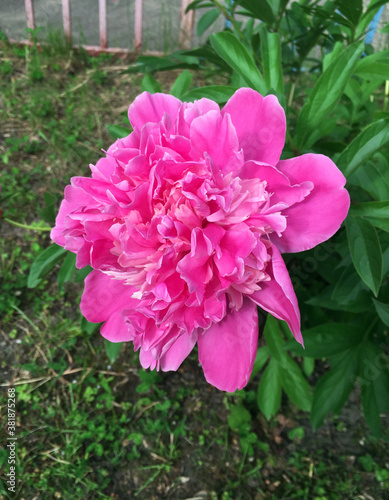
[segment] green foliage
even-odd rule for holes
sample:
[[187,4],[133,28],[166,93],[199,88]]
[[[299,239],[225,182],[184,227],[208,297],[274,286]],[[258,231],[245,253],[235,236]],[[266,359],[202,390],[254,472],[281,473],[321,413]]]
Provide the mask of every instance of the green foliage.
[[[278,412],[280,407],[282,390],[284,390],[291,402],[302,410],[309,411],[311,407],[312,397],[310,387],[299,366],[294,360],[290,358],[285,350],[285,342],[278,325],[277,321],[273,317],[269,316],[266,322],[264,333],[268,350],[259,364],[261,367],[266,363],[268,354],[270,354],[270,359],[260,379],[257,396],[258,406],[267,419],[274,415]],[[260,359],[260,353],[257,359]]]
[[266,92],[266,85],[259,70],[255,64],[254,60],[243,44],[232,34],[227,32],[220,33],[211,35],[211,44],[215,51],[233,70],[237,72],[240,76],[249,86],[262,93]]
[[118,357],[120,352],[123,345],[123,342],[119,342],[115,343],[105,340],[105,345],[106,351],[108,358],[112,365],[115,362]]

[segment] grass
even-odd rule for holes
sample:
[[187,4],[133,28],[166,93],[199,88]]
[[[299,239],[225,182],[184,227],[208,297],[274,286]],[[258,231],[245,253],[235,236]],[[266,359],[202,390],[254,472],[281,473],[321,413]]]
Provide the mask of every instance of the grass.
[[[279,415],[268,423],[256,410],[256,379],[241,393],[232,395],[223,394],[206,383],[194,352],[176,373],[159,374],[142,370],[130,345],[125,345],[112,367],[105,351],[104,341],[96,329],[82,320],[78,307],[83,281],[68,283],[59,291],[56,279],[57,270],[50,274],[34,289],[27,288],[27,274],[36,255],[49,244],[48,232],[28,231],[2,221],[0,247],[1,385],[4,389],[11,383],[16,389],[17,411],[17,493],[12,498],[116,499],[128,498],[151,499],[310,499],[323,500],[384,498],[389,484],[388,459],[384,442],[369,437],[359,407],[351,401],[339,418],[334,418],[313,435],[306,415],[284,401]],[[88,164],[98,161],[101,149],[112,143],[105,124],[127,125],[126,111],[129,104],[140,91],[141,76],[120,73],[128,62],[107,57],[91,58],[57,43],[42,51],[4,45],[0,52],[0,160],[2,192],[0,200],[4,218],[23,224],[51,225],[65,186],[73,175],[88,175]],[[4,446],[0,451],[0,498],[11,498],[6,490],[7,452]],[[6,391],[1,391],[1,440],[6,443]],[[163,90],[168,91],[177,74],[167,73],[159,75]],[[195,74],[194,83],[208,83],[202,74]]]

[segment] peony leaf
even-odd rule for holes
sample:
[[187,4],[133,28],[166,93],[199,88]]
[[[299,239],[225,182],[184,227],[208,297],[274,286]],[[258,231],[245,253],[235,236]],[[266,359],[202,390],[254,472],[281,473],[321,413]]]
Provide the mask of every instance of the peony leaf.
[[211,35],[211,45],[217,53],[233,70],[237,72],[250,87],[264,95],[266,95],[266,84],[253,59],[245,47],[232,33],[226,32],[223,32]]
[[206,12],[199,20],[197,24],[197,35],[200,37],[217,19],[221,13],[219,9],[215,8]]
[[61,260],[67,251],[67,250],[61,247],[56,244],[53,244],[40,253],[33,263],[31,267],[27,282],[27,286],[30,288],[35,288],[39,284],[41,280],[50,270],[54,268],[57,263]]
[[75,263],[76,265],[76,254],[72,253],[73,252],[68,252],[60,269],[57,280],[59,289],[62,290],[64,283],[69,282],[72,278],[76,270]]
[[266,340],[267,347],[268,347],[271,355],[281,366],[286,367],[287,365],[288,356],[284,348],[285,343],[280,331],[279,327],[278,322],[272,315],[268,315],[264,331],[264,335]]
[[369,80],[373,78],[379,77],[383,80],[389,79],[389,50],[385,50],[375,53],[361,59],[357,64],[355,70],[355,74]]
[[142,91],[146,91],[152,94],[161,92],[161,87],[159,83],[150,73],[146,73],[141,83],[141,89]]
[[265,346],[258,348],[258,349],[252,372],[251,377],[252,378],[258,373],[260,372],[266,363],[269,358],[270,354],[269,350],[267,346]]
[[328,357],[349,349],[362,339],[364,333],[364,329],[357,326],[344,323],[327,323],[303,331],[305,349],[299,344],[292,340],[287,343],[285,348],[300,356],[316,358]]
[[350,211],[351,215],[372,217],[376,218],[389,219],[389,199],[388,201],[376,202],[369,202],[361,203],[356,205],[352,205]]
[[366,220],[359,217],[354,217],[350,216],[346,221],[346,226],[350,252],[354,266],[361,278],[365,283],[373,292],[377,297],[381,283],[383,270],[381,245],[374,227]]
[[265,81],[268,89],[274,89],[277,93],[282,94],[284,90],[283,83],[283,78],[281,60],[281,40],[279,34],[269,32],[263,24],[260,31],[261,44],[262,66]]
[[125,127],[118,125],[106,125],[106,128],[111,137],[115,139],[120,139],[128,136],[131,132],[131,130]]
[[313,132],[331,112],[335,110],[337,104],[349,80],[353,73],[358,60],[364,49],[364,44],[359,42],[351,45],[339,54],[322,74],[311,93],[308,100],[303,107],[298,118],[296,130],[295,143],[296,147],[300,150],[309,148],[313,143],[311,136]]
[[256,18],[263,21],[267,24],[272,24],[275,20],[274,12],[273,11],[272,6],[275,2],[264,0],[239,0],[239,4]]
[[223,104],[227,102],[232,96],[235,92],[237,90],[229,86],[219,86],[215,85],[213,86],[208,86],[196,88],[191,90],[184,95],[181,99],[187,102],[193,102],[194,100],[198,100],[202,98],[207,98],[213,100],[219,104]]
[[105,340],[105,346],[107,355],[111,364],[113,364],[116,360],[119,354],[123,344],[123,342],[114,343],[107,340]]
[[277,413],[280,407],[281,401],[281,368],[275,359],[271,359],[262,376],[258,387],[257,400],[259,409],[261,410],[267,420]]
[[182,97],[188,90],[192,81],[193,75],[194,74],[190,73],[186,70],[184,70],[176,79],[171,88],[170,93],[172,95],[180,99],[182,98]]
[[382,119],[369,125],[364,129],[360,133],[346,148],[341,154],[337,160],[337,164],[344,174],[347,177],[353,173],[359,166],[365,163],[372,155],[389,141],[389,119]]
[[347,400],[354,386],[355,379],[357,374],[357,368],[358,364],[357,353],[358,349],[351,349],[346,351],[342,357],[333,368],[332,368],[319,380],[314,389],[311,414],[311,423],[314,429],[319,428],[322,424],[325,417],[329,412],[339,413],[341,409]]
[[291,358],[287,357],[287,362],[285,368],[283,368],[281,372],[282,386],[289,399],[297,406],[304,411],[311,411],[312,397],[311,389],[309,384],[303,375],[298,365]]
[[389,326],[389,305],[378,301],[374,299],[373,298],[373,302],[378,315],[382,321],[386,326]]
[[360,351],[359,362],[359,384],[361,388],[361,400],[366,420],[372,432],[376,436],[380,436],[382,432],[380,417],[380,412],[384,412],[389,410],[389,374],[385,357],[384,352],[372,343],[368,341],[364,345],[363,350]]

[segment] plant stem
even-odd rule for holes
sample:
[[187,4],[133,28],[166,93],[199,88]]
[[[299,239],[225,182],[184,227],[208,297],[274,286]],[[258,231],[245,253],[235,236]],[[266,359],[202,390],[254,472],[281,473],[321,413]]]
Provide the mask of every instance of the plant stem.
[[52,228],[50,227],[42,227],[31,225],[23,224],[6,218],[1,219],[17,227],[19,227],[25,229],[31,230],[44,232],[47,231],[51,231]]

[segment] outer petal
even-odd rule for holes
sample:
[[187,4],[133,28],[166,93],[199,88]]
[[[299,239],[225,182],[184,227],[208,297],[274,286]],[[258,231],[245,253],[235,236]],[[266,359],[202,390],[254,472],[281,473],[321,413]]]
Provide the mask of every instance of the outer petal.
[[[271,279],[269,282],[260,282],[261,290],[255,292],[248,297],[263,309],[279,319],[286,321],[296,340],[303,345],[303,340],[300,328],[300,314],[296,296],[287,269],[280,253],[274,245],[269,251],[272,253],[272,259],[270,265],[266,268],[266,272],[270,275]],[[272,269],[269,269],[271,264]]]
[[192,335],[183,332],[160,359],[160,368],[164,371],[176,371],[192,350],[196,342],[197,336],[194,332]]
[[306,181],[311,181],[314,186],[309,195],[302,201],[283,211],[283,215],[287,216],[287,226],[281,237],[274,234],[271,237],[273,243],[283,252],[297,252],[310,249],[328,239],[339,229],[348,212],[350,204],[350,197],[344,186],[347,180],[332,161],[324,155],[308,154],[302,156],[278,162],[277,168],[290,179],[291,184],[299,184]]
[[284,110],[274,95],[270,95],[265,97],[253,90],[248,88],[241,88],[231,97],[223,109],[222,114],[229,113],[238,136],[240,147],[243,148],[245,161],[254,160],[274,165],[278,162],[285,142],[286,124],[286,120]]
[[206,380],[219,389],[229,392],[233,392],[238,389],[242,389],[248,382],[251,374],[257,350],[258,332],[258,319],[256,305],[245,298],[241,310],[231,312],[220,322],[214,324],[202,334],[199,335],[198,342],[199,360],[203,368]]
[[159,123],[166,112],[171,118],[174,123],[181,105],[181,101],[173,96],[161,93],[151,94],[147,92],[144,92],[137,97],[131,105],[130,105],[128,114],[130,122],[134,129],[136,128],[140,129],[148,122]]
[[101,334],[106,338],[112,342],[119,342],[132,340],[132,336],[121,314],[121,310],[136,307],[140,301],[131,297],[135,290],[133,286],[125,285],[123,281],[113,279],[99,271],[92,271],[85,280],[85,286],[80,305],[81,311],[87,320],[93,322],[105,322],[101,330]]

